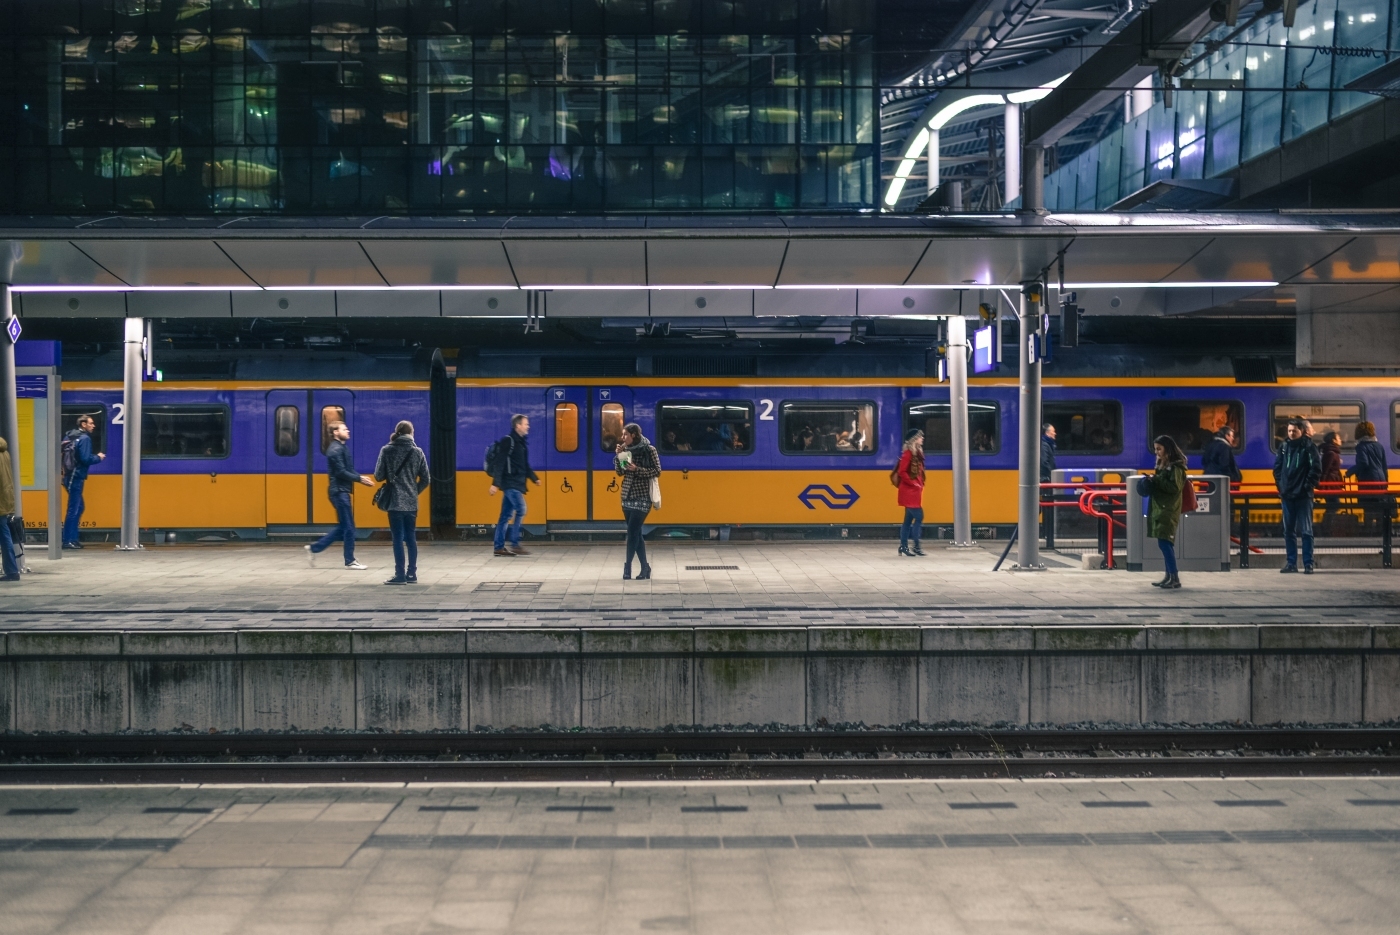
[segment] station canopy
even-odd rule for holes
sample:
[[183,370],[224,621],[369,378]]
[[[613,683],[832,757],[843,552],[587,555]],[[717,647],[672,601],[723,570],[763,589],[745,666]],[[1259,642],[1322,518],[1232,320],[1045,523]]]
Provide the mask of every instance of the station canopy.
[[1149,214],[672,218],[218,218],[0,219],[10,282],[24,317],[94,317],[511,316],[516,315],[698,317],[762,316],[973,315],[981,301],[1012,300],[1023,281],[1044,281],[1053,291],[1062,279],[1088,314],[1291,314],[1298,311],[1376,311],[1400,308],[1400,214],[1268,213],[1223,215]]

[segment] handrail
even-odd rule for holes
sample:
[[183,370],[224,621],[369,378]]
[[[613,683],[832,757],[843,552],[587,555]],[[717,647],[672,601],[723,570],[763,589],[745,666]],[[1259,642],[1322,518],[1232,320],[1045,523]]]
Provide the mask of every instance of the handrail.
[[[1094,500],[1100,497],[1108,497],[1114,494],[1109,491],[1099,490],[1097,491],[1086,491],[1080,496],[1079,505],[1081,512],[1107,521],[1106,526],[1106,539],[1104,567],[1110,570],[1114,567],[1113,535],[1114,519],[1111,513],[1104,513],[1093,508]],[[1126,495],[1126,487],[1122,492]]]

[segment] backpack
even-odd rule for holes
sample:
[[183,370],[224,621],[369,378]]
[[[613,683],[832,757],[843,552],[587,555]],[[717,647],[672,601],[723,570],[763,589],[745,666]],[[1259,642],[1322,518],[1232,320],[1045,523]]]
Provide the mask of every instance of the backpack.
[[61,455],[62,481],[66,485],[76,468],[76,441],[81,433],[76,428],[65,433],[61,443]]
[[486,449],[483,462],[483,469],[486,474],[494,479],[498,474],[502,473],[502,468],[508,467],[508,460],[513,451],[514,444],[512,436],[508,435],[494,442]]
[[1195,512],[1198,507],[1196,493],[1191,478],[1187,475],[1182,491],[1181,513],[1188,513]]

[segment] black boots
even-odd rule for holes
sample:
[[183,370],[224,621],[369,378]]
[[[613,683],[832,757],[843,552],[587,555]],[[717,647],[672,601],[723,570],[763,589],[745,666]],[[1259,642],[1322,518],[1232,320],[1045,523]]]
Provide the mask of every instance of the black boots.
[[908,556],[912,557],[914,555],[906,545],[901,545],[899,548],[899,554],[902,556]]
[[623,580],[631,580],[632,576],[631,566],[630,561],[624,568],[623,576]]
[[637,577],[640,580],[646,580],[651,578],[651,565],[643,564]]
[[919,540],[915,540],[912,549],[912,554],[916,556],[925,556],[926,554],[921,547],[921,543]]

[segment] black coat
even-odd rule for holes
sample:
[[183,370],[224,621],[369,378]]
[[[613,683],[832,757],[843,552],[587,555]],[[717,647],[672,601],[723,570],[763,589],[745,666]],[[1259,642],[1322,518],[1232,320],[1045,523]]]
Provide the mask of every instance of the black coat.
[[1355,466],[1345,473],[1347,477],[1355,476],[1358,481],[1369,482],[1388,482],[1388,468],[1385,450],[1381,444],[1373,438],[1358,440],[1355,453],[1356,459]]
[[1055,441],[1042,434],[1040,450],[1040,482],[1049,484],[1052,480],[1052,473],[1056,468],[1056,459],[1055,455],[1056,447]]
[[1203,473],[1207,475],[1226,476],[1233,482],[1242,482],[1242,475],[1237,466],[1232,447],[1222,439],[1216,436],[1207,444],[1202,454],[1202,462]]
[[328,496],[351,491],[354,485],[360,482],[360,476],[355,470],[352,454],[346,445],[337,440],[333,440],[328,447],[326,453],[328,472]]
[[1279,447],[1273,472],[1280,496],[1286,499],[1311,497],[1321,477],[1321,459],[1317,448],[1309,437],[1304,436],[1294,440],[1285,440]]
[[493,479],[494,486],[501,490],[516,490],[524,492],[527,488],[527,480],[532,480],[538,483],[538,478],[529,463],[528,438],[513,432],[502,440],[507,447],[507,457],[501,459],[498,472]]

